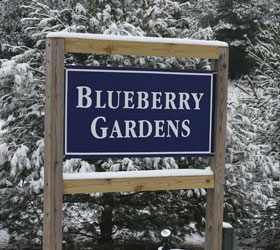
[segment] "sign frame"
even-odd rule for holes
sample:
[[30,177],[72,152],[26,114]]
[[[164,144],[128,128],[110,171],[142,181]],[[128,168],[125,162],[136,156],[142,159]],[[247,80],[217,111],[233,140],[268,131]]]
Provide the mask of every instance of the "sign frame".
[[[176,184],[178,177],[169,175],[168,179],[157,178],[159,185],[152,190],[157,190],[160,185],[160,180],[165,183],[173,180],[173,185],[167,185],[166,189],[199,188],[207,188],[206,226],[205,231],[205,250],[222,250],[222,233],[224,186],[225,149],[226,131],[226,114],[229,49],[227,43],[215,41],[201,41],[184,39],[123,37],[119,36],[56,32],[48,34],[46,44],[46,93],[45,116],[45,158],[44,181],[44,212],[43,235],[43,250],[62,250],[62,211],[63,193],[73,193],[72,188],[69,192],[65,192],[68,184],[63,178],[63,147],[64,85],[64,53],[89,53],[110,54],[175,57],[200,58],[213,59],[213,68],[217,73],[217,77],[215,93],[216,100],[215,107],[214,140],[214,155],[208,159],[214,175],[196,174],[196,181],[191,186],[187,184],[194,177],[187,174],[182,182],[186,185],[178,187]],[[150,185],[149,178],[144,178],[132,189],[138,191],[150,190],[143,184],[144,179]],[[119,192],[119,184],[128,180],[123,178],[114,178],[119,183],[112,191]],[[95,192],[94,188],[90,185],[82,192]],[[109,186],[111,179],[104,178],[100,180]],[[70,180],[70,185],[75,188],[75,183]],[[129,183],[131,188],[136,183]],[[214,185],[209,185],[212,179]],[[150,178],[154,184],[154,179]]]

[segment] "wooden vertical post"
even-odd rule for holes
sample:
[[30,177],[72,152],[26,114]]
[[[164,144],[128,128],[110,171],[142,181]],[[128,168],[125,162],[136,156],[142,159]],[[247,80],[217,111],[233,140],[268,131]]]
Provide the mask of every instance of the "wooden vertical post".
[[47,39],[46,48],[46,83],[45,126],[45,159],[44,182],[44,203],[43,250],[62,250],[62,207],[63,185],[63,179],[62,175],[63,171],[63,118],[64,109],[63,107],[64,97],[64,38],[53,38]]
[[211,167],[214,173],[214,189],[207,189],[207,204],[206,211],[205,250],[222,250],[222,229],[223,215],[224,193],[224,176],[225,158],[226,136],[227,100],[228,65],[229,56],[228,47],[221,47],[219,59],[216,62],[214,68],[217,72],[216,91],[215,117],[214,138],[214,155],[211,159]]

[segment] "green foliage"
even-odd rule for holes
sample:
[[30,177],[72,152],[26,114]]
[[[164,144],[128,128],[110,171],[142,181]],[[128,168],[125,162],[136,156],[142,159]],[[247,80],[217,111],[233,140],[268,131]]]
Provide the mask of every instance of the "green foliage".
[[244,0],[216,0],[211,5],[207,1],[200,1],[204,3],[208,3],[208,7],[205,13],[201,15],[200,20],[202,27],[206,27],[208,26],[212,27],[214,33],[214,37],[219,40],[227,42],[230,46],[230,79],[239,79],[242,75],[250,73],[255,66],[256,66],[254,62],[247,54],[246,49],[248,46],[247,38],[254,42],[259,29],[265,22],[269,18],[274,14],[277,8],[275,2],[276,1]]
[[218,14],[215,18],[216,20],[215,35],[217,39],[223,40],[229,43],[230,47],[230,77],[235,79],[240,77],[241,75],[249,72],[253,65],[251,61],[247,58],[246,51],[246,36],[250,38],[250,39],[254,39],[256,33],[258,29],[258,23],[260,19],[260,13],[255,5],[251,1],[229,0],[224,1],[219,1],[218,11],[217,9]]
[[271,23],[267,24],[266,28],[260,30],[255,44],[251,43],[248,50],[249,54],[256,62],[258,66],[256,70],[249,80],[255,95],[254,105],[258,107],[260,115],[255,119],[260,125],[258,142],[268,145],[269,149],[266,153],[271,159],[275,159],[275,163],[271,165],[274,173],[271,177],[273,194],[266,207],[261,213],[261,215],[256,221],[258,228],[257,232],[259,239],[266,239],[265,242],[258,241],[259,245],[268,242],[274,242],[278,247],[280,243],[279,238],[280,217],[279,208],[280,202],[279,197],[280,183],[279,179],[280,145],[280,104],[279,100],[280,90],[280,73],[279,69],[280,49],[280,38],[279,33],[280,29],[279,20],[275,18]]
[[0,58],[9,58],[17,53],[10,52],[4,49],[5,44],[12,44],[17,46],[26,45],[32,48],[32,42],[26,34],[24,34],[24,28],[20,21],[24,17],[26,13],[21,9],[21,5],[26,3],[30,0],[12,1],[13,3],[12,5],[10,1],[6,0],[2,0],[0,3],[1,12],[0,13]]
[[277,166],[277,160],[268,154],[271,149],[270,145],[259,141],[260,131],[261,125],[256,118],[261,116],[261,112],[255,105],[255,97],[248,87],[243,87],[241,91],[235,91],[239,94],[230,97],[231,102],[228,105],[227,145],[226,164],[226,180],[225,215],[226,221],[231,221],[234,226],[239,229],[239,234],[243,235],[252,233],[252,223],[254,223],[254,219],[260,216],[262,210],[266,208],[269,201],[273,195],[273,177],[279,173]]

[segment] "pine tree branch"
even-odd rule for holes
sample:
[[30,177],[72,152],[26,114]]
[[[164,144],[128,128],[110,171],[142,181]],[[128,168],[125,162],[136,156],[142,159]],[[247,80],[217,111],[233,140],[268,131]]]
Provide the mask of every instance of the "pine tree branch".
[[79,232],[67,232],[64,234],[78,235],[86,236],[87,237],[95,239],[93,238],[95,238],[94,235],[90,235],[85,233]]
[[43,223],[37,211],[32,202],[31,198],[32,198],[30,194],[28,194],[28,199],[27,200],[30,204],[38,220],[41,225],[42,227],[43,225]]
[[42,72],[38,70],[31,67],[29,68],[32,72],[33,71],[42,75],[45,76],[45,73]]

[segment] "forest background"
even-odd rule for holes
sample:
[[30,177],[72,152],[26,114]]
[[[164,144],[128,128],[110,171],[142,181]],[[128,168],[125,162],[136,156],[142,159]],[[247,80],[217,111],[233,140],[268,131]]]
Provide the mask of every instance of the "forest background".
[[[42,249],[44,138],[45,56],[46,33],[56,31],[141,36],[219,40],[228,42],[230,47],[230,70],[227,133],[224,221],[231,223],[236,229],[238,249],[280,249],[280,149],[280,27],[279,23],[280,1],[268,0],[129,0],[0,0],[0,116],[2,127],[0,134],[0,228],[7,232],[9,240],[3,249]],[[205,189],[175,191],[77,195],[64,197],[63,249],[156,249],[160,241],[159,230],[165,226],[173,230],[172,245],[187,246],[186,235],[203,234],[205,223]],[[81,159],[72,159],[64,161],[64,172],[124,171],[157,169],[202,168],[207,166],[206,158],[144,158],[100,159],[85,161]],[[181,69],[210,69],[209,60],[110,55],[67,54],[65,58],[65,64],[104,66]]]

